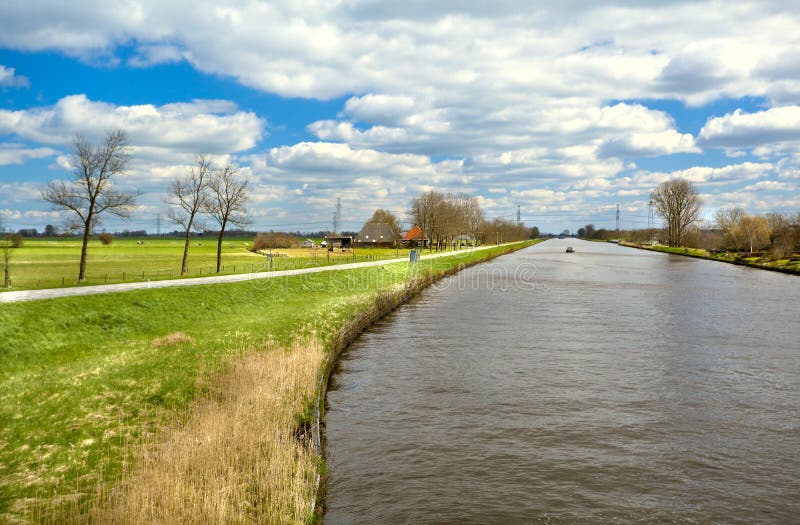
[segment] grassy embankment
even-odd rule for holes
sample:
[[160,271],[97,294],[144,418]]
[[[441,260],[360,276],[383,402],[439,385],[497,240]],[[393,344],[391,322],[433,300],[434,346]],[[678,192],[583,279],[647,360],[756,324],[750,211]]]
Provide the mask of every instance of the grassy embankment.
[[317,473],[324,468],[309,442],[308,428],[312,418],[318,378],[327,354],[342,341],[341,328],[361,316],[399,299],[413,282],[513,249],[500,247],[426,261],[412,267],[402,262],[379,267],[220,285],[154,290],[8,304],[0,309],[0,522],[61,522],[90,515],[100,521],[143,522],[304,522],[310,520]]
[[660,245],[644,245],[628,242],[623,242],[622,245],[643,249],[717,261],[757,268],[796,274],[800,274],[800,255],[796,254],[793,257],[781,259],[774,259],[768,256],[750,256],[746,253],[715,253],[702,249],[679,247],[671,247]]
[[[112,245],[104,245],[94,238],[88,246],[87,281],[82,285],[90,285],[179,278],[183,246],[182,239],[146,239],[142,245],[135,239],[114,239]],[[72,238],[26,239],[22,247],[14,250],[10,264],[12,285],[15,290],[50,288],[77,285],[81,240]],[[233,239],[223,243],[223,274],[291,269],[408,256],[408,249],[356,248],[355,252],[336,250],[330,253],[323,249],[290,249],[274,250],[272,260],[247,250],[253,240]],[[216,268],[216,240],[211,238],[193,238],[189,254],[189,277],[214,275]]]

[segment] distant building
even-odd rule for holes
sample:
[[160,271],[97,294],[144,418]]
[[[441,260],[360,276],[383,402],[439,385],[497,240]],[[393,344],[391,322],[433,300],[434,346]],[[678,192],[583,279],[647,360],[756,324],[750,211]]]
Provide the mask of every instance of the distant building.
[[352,247],[353,241],[352,236],[339,235],[335,234],[330,234],[325,236],[325,240],[324,245],[330,249],[337,248],[348,249]]
[[306,248],[313,248],[316,246],[314,241],[311,239],[306,239],[301,243],[301,247]]
[[389,224],[385,223],[369,222],[364,225],[354,241],[356,246],[361,247],[395,247],[400,240],[399,237]]
[[421,229],[418,225],[413,225],[403,236],[401,241],[404,246],[417,247],[424,247],[429,246],[430,240]]

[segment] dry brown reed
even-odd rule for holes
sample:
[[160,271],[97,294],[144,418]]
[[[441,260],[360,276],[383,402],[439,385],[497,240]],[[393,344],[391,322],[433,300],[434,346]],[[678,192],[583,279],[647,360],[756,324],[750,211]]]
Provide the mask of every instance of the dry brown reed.
[[236,360],[212,382],[208,394],[193,405],[187,420],[176,424],[164,441],[145,449],[134,470],[90,511],[89,521],[108,523],[302,523],[310,517],[319,461],[299,420],[313,398],[324,355],[323,344],[315,339],[295,343],[290,349],[275,348],[246,355]]

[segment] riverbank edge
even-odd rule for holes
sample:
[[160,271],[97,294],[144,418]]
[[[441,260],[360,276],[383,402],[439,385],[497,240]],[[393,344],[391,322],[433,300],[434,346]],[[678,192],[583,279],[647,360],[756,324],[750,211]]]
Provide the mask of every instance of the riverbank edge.
[[785,268],[766,266],[746,261],[738,260],[728,260],[690,253],[676,253],[630,242],[625,241],[621,241],[619,245],[658,253],[663,253],[669,255],[676,255],[710,261],[724,263],[756,269],[776,272],[789,275],[800,276],[800,271]]
[[334,337],[319,378],[315,401],[312,428],[312,442],[319,461],[314,499],[311,503],[312,517],[311,521],[315,523],[320,522],[324,513],[326,478],[325,450],[323,437],[324,427],[325,404],[330,380],[342,354],[358,336],[370,326],[384,317],[434,283],[470,267],[488,262],[504,255],[510,254],[541,242],[543,238],[532,241],[528,241],[507,245],[505,251],[498,253],[487,253],[486,257],[458,264],[445,270],[426,272],[409,280],[400,291],[380,291],[376,293],[371,304],[342,325]]

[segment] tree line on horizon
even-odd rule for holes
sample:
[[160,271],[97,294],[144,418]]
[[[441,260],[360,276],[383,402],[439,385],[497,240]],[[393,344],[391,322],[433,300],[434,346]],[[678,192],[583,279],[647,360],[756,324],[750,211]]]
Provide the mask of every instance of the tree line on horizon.
[[605,229],[596,229],[593,224],[588,224],[577,231],[578,236],[590,239],[605,239],[623,238],[635,242],[659,241],[672,247],[698,248],[713,251],[748,252],[752,254],[768,250],[775,257],[784,259],[800,249],[800,212],[796,215],[773,212],[762,215],[749,214],[739,207],[716,209],[714,224],[708,224],[702,220],[702,199],[693,183],[681,177],[660,183],[651,195],[651,201],[659,215],[664,219],[665,228],[656,228],[618,231]]
[[[82,232],[78,282],[86,282],[87,244],[105,215],[112,215],[125,219],[130,217],[137,197],[136,193],[115,190],[114,181],[128,172],[131,155],[127,134],[123,129],[109,130],[102,143],[95,145],[79,134],[73,139],[69,165],[73,167],[72,180],[53,180],[40,190],[41,197],[56,209],[71,212],[66,226],[68,230]],[[175,176],[170,184],[165,201],[169,206],[166,216],[169,221],[181,227],[184,243],[180,275],[188,273],[188,257],[192,232],[204,227],[206,218],[217,226],[217,274],[221,268],[221,255],[223,238],[229,226],[243,227],[252,223],[246,208],[251,182],[240,174],[239,167],[230,162],[216,167],[205,154],[198,154],[194,163],[184,174]],[[458,236],[467,235],[481,243],[514,241],[539,236],[539,230],[498,218],[487,220],[476,198],[468,195],[428,191],[413,200],[408,214],[411,219],[421,227],[434,246],[441,248],[452,245]],[[34,229],[16,234],[6,234],[0,245],[0,257],[4,264],[4,286],[10,287],[9,264],[13,251],[21,245],[22,233],[38,234]],[[399,220],[390,212],[379,208],[373,215],[372,221],[386,222],[399,232]],[[46,225],[45,234],[56,235],[59,231],[54,225]],[[112,236],[104,232],[101,241],[110,245]]]
[[[800,249],[800,216],[772,213],[765,216],[749,215],[739,207],[716,210],[716,228],[705,227],[701,219],[702,199],[693,183],[683,178],[675,178],[661,183],[651,194],[651,201],[666,225],[663,229],[628,230],[624,232],[629,240],[644,242],[655,239],[669,245],[701,248],[709,250],[754,251],[770,249],[775,256],[785,257]],[[130,160],[130,148],[125,130],[108,131],[102,144],[94,146],[81,136],[75,136],[70,157],[73,173],[72,181],[53,180],[41,190],[41,197],[58,209],[74,213],[67,227],[82,232],[82,239],[78,282],[85,282],[88,241],[105,214],[128,219],[135,204],[136,193],[116,191],[113,180],[127,172]],[[246,205],[251,183],[232,162],[216,167],[205,154],[200,154],[184,174],[173,177],[165,201],[169,205],[168,220],[181,227],[184,240],[181,275],[188,273],[188,256],[192,231],[203,227],[207,218],[217,225],[217,273],[220,273],[223,236],[229,226],[242,227],[251,224]],[[414,198],[407,213],[410,220],[420,227],[429,240],[431,248],[442,249],[453,246],[464,235],[480,244],[512,242],[540,236],[539,228],[501,218],[487,219],[477,197],[461,193],[446,193],[430,190]],[[13,250],[21,245],[20,240],[7,234],[0,245],[0,254],[4,264],[4,286],[10,286],[9,263]],[[580,237],[605,239],[622,236],[622,232],[600,229],[590,223],[577,231]],[[400,235],[400,220],[385,209],[377,209],[370,220],[389,224]]]

